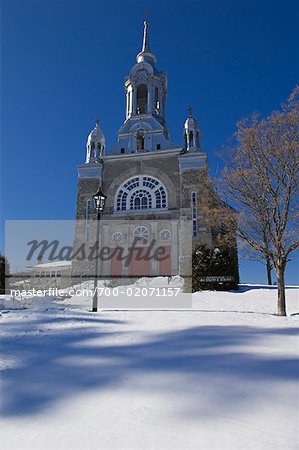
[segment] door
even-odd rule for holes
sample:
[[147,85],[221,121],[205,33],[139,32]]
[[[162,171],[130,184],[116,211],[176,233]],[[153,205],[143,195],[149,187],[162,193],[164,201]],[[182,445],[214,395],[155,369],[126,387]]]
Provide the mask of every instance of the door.
[[122,273],[122,260],[121,260],[118,258],[119,254],[118,252],[112,256],[111,263],[111,276],[114,277],[121,277]]
[[170,246],[164,246],[165,251],[162,257],[163,259],[159,261],[159,275],[162,276],[167,276],[171,275],[171,250]]
[[150,276],[151,274],[151,260],[148,258],[144,259],[145,255],[147,251],[147,247],[140,247],[138,248],[134,248],[132,254],[132,258],[130,266],[130,275],[133,277],[139,278],[145,276]]

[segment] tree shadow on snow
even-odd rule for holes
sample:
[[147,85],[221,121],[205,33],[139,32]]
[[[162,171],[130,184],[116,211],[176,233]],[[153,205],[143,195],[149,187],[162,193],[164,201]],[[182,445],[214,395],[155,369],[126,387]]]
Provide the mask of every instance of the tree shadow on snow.
[[[124,323],[80,312],[77,316],[51,317],[44,315],[29,324],[27,320],[25,333],[22,320],[4,324],[6,335],[1,341],[1,353],[13,363],[5,368],[2,374],[2,415],[7,417],[26,416],[43,412],[61,401],[85,392],[93,391],[97,392],[124,386],[134,387],[135,392],[147,390],[179,399],[183,409],[193,417],[197,414],[212,414],[215,407],[220,408],[239,408],[265,395],[267,384],[276,381],[287,382],[298,378],[298,362],[295,358],[270,356],[271,348],[267,355],[250,353],[251,346],[259,346],[260,340],[270,335],[291,335],[298,333],[298,329],[258,328],[243,326],[199,326],[178,331],[161,333],[153,332],[148,334],[145,342],[128,341],[131,332],[123,328]],[[200,400],[202,396],[209,397],[209,406],[201,410]],[[64,328],[58,329],[61,324]]]

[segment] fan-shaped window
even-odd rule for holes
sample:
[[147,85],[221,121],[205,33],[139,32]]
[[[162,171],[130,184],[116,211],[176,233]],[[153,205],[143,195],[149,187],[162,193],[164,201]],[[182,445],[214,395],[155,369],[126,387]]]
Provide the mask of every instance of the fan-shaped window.
[[115,210],[120,212],[123,211],[127,211],[153,209],[167,209],[168,203],[166,190],[159,180],[148,176],[141,176],[132,178],[125,182],[119,189],[116,195],[115,204]]
[[137,113],[141,114],[147,112],[147,103],[148,93],[147,86],[144,84],[140,84],[137,89]]

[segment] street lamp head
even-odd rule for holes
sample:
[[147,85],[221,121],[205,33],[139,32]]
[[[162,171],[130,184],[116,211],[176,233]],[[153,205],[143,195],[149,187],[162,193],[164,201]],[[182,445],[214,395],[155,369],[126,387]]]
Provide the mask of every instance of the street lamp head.
[[99,212],[101,212],[104,210],[105,204],[107,197],[102,191],[101,187],[100,186],[97,192],[93,197],[94,205],[95,209]]

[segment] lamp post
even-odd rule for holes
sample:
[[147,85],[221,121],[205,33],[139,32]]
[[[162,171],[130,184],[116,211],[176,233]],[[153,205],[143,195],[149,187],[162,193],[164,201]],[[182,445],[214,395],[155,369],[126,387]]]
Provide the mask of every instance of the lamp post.
[[99,227],[101,212],[104,210],[105,204],[107,197],[102,191],[101,186],[99,186],[98,190],[96,193],[93,197],[94,206],[96,210],[97,214],[96,240],[97,246],[97,251],[95,269],[94,292],[93,302],[92,306],[92,310],[93,312],[97,312],[98,308],[98,293],[97,289],[98,281],[98,261],[99,239]]

